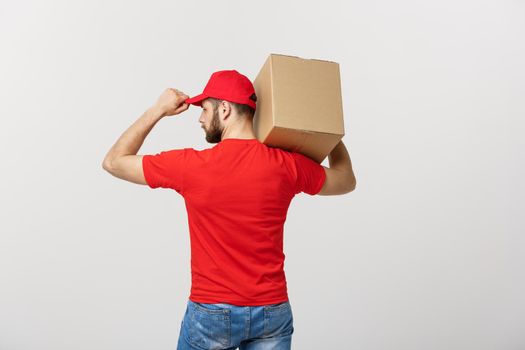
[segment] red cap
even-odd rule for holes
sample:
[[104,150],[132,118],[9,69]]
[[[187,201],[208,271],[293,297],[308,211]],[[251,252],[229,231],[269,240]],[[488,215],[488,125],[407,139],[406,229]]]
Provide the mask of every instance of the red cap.
[[256,110],[256,99],[254,87],[249,79],[244,75],[235,70],[221,70],[213,73],[210,78],[202,93],[200,94],[185,100],[186,103],[201,106],[202,100],[203,100],[209,97],[225,100],[236,103],[249,105]]

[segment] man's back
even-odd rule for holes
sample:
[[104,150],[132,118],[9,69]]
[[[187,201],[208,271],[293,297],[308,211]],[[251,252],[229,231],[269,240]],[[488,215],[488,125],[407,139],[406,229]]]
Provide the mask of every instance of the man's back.
[[281,303],[288,300],[286,281],[284,270],[283,229],[291,199],[298,193],[303,192],[313,195],[321,191],[326,175],[321,165],[301,154],[267,146],[256,139],[226,138],[211,148],[199,151],[189,148],[175,150],[144,156],[143,165],[145,179],[151,188],[161,187],[174,189],[184,197],[188,216],[191,246],[192,287],[189,299],[195,302],[208,303],[225,303],[247,306]]

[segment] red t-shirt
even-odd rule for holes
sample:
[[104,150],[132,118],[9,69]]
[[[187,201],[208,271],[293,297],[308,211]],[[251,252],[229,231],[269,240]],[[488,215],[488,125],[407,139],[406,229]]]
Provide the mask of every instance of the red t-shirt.
[[188,218],[191,247],[191,290],[189,299],[195,302],[210,303],[228,303],[241,306],[254,306],[278,303],[288,301],[287,284],[284,270],[283,229],[289,205],[295,195],[301,192],[313,195],[321,191],[326,175],[323,166],[302,154],[268,146],[255,139],[240,139],[230,138],[221,141],[211,148],[200,150],[189,148],[162,151],[156,155],[143,155],[143,171],[148,186],[152,188],[171,188],[184,197]]

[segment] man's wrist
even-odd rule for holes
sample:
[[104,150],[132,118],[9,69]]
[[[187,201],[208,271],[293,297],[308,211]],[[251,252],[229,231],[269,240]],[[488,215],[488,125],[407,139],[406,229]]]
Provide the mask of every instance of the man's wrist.
[[164,113],[158,106],[154,105],[148,109],[148,113],[151,117],[157,121],[161,119],[165,116]]

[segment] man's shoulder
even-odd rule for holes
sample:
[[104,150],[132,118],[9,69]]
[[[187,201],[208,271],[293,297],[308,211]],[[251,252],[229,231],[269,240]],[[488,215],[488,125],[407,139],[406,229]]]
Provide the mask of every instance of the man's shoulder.
[[269,149],[277,154],[279,154],[285,159],[292,161],[295,155],[299,153],[298,152],[288,149],[286,149],[278,147],[268,146]]
[[187,147],[186,149],[185,147],[186,154],[189,161],[194,161],[205,160],[210,159],[215,152],[215,147],[206,148],[202,149],[198,149],[191,147]]

